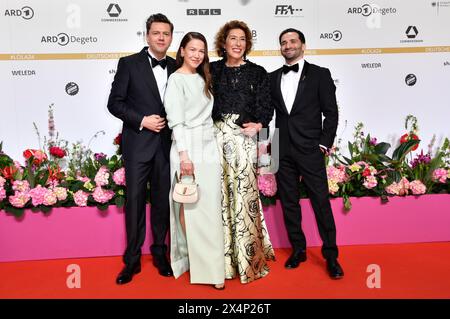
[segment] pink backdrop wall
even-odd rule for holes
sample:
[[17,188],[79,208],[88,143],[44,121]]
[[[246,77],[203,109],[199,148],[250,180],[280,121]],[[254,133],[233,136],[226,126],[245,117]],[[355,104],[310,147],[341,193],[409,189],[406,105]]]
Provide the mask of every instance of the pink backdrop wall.
[[[122,255],[125,248],[124,212],[112,205],[107,211],[103,212],[91,207],[87,208],[54,208],[49,215],[27,211],[22,218],[18,219],[11,215],[0,212],[0,261],[36,260],[45,259]],[[379,198],[352,198],[353,209],[348,213],[343,212],[342,199],[333,199],[332,203],[337,229],[337,241],[339,245],[398,243],[450,241],[450,195],[427,195],[418,197],[393,197],[388,204],[381,204]],[[277,248],[290,247],[285,229],[280,203],[275,206],[271,206],[264,209],[266,221],[273,245]],[[320,246],[321,242],[317,229],[312,209],[308,200],[302,200],[303,227],[309,246]],[[150,243],[148,235],[142,253],[148,253]]]

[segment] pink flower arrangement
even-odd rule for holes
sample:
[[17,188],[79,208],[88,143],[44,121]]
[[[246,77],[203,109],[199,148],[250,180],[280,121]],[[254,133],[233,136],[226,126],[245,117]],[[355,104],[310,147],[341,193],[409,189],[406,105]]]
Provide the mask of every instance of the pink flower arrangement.
[[6,179],[4,179],[1,175],[0,177],[0,188],[3,188],[5,183],[6,183]]
[[16,191],[14,195],[9,196],[9,201],[11,204],[12,205],[17,208],[23,208],[30,198],[30,196],[28,193],[20,192]]
[[109,190],[102,189],[100,186],[97,186],[92,194],[95,201],[101,203],[106,203],[113,198],[115,193],[113,191]]
[[81,190],[79,190],[73,194],[74,201],[76,205],[82,207],[87,206],[87,202],[89,194]]
[[435,169],[432,174],[432,178],[434,181],[438,181],[441,183],[446,183],[447,176],[448,174],[447,170],[442,168],[437,168],[439,169]]
[[124,186],[126,185],[125,178],[125,168],[123,167],[115,171],[113,175],[113,179],[116,184],[120,186]]
[[109,182],[109,174],[110,176],[108,169],[104,166],[102,166],[98,171],[94,179],[95,182],[97,186],[104,186],[108,184]]
[[62,201],[66,200],[67,196],[67,189],[63,187],[55,187],[54,186],[53,191],[56,195],[58,199],[58,200]]
[[277,192],[277,185],[275,175],[271,173],[268,173],[264,174],[258,175],[258,187],[264,196],[268,196],[269,197],[274,196]]
[[371,189],[377,186],[378,183],[376,177],[373,175],[368,175],[368,176],[364,178],[364,180],[363,184],[367,189]]
[[31,196],[33,206],[36,206],[44,204],[44,199],[47,192],[47,191],[48,190],[40,185],[36,185],[38,186],[30,190],[28,194]]
[[394,182],[390,185],[385,188],[386,192],[393,195],[397,195],[401,196],[409,194],[408,193],[409,187],[409,182],[404,176],[398,183]]
[[417,195],[421,195],[426,193],[426,186],[419,180],[415,180],[411,182],[410,181],[409,186],[412,193],[412,194]]
[[76,179],[85,183],[90,181],[90,180],[89,178],[85,176],[83,177],[79,175],[76,177]]
[[26,193],[27,192],[30,190],[30,186],[28,181],[27,180],[21,181],[23,180],[17,180],[13,182],[12,189],[15,191]]
[[43,204],[47,206],[51,206],[55,204],[56,204],[57,200],[57,196],[56,195],[51,189],[47,189],[45,194],[44,196],[44,200]]
[[348,180],[348,176],[346,173],[346,168],[344,165],[340,165],[339,167],[332,166],[328,166],[327,169],[327,174],[328,180],[332,180],[337,183],[342,183]]
[[0,187],[0,202],[4,200],[6,197],[6,190],[4,188]]

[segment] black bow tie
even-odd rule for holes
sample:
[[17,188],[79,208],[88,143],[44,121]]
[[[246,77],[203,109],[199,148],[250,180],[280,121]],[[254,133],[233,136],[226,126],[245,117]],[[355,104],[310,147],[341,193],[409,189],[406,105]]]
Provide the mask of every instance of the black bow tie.
[[153,57],[148,54],[148,55],[151,59],[152,68],[157,67],[155,66],[159,65],[164,69],[166,68],[167,64],[167,60],[165,59],[157,60],[157,59]]
[[299,70],[299,64],[297,63],[295,64],[290,66],[286,65],[283,65],[283,73],[286,74],[291,71],[298,72]]

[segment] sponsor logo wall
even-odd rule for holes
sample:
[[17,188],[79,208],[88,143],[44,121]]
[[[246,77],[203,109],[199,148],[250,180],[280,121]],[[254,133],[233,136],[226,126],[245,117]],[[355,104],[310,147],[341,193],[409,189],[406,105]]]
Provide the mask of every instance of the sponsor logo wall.
[[20,160],[23,148],[39,146],[33,123],[40,129],[41,136],[46,135],[48,105],[54,103],[55,123],[61,138],[74,142],[81,139],[87,144],[96,131],[102,130],[106,133],[91,141],[93,151],[114,152],[112,140],[121,129],[121,122],[108,113],[106,105],[112,80],[116,71],[118,58],[141,50],[145,44],[145,21],[151,13],[164,12],[175,25],[170,54],[174,54],[184,34],[190,31],[201,31],[208,41],[211,60],[215,60],[214,35],[225,22],[234,19],[246,21],[252,31],[254,49],[248,58],[272,72],[284,63],[279,53],[278,34],[288,27],[298,28],[306,34],[307,61],[329,68],[336,84],[340,113],[338,136],[344,141],[352,139],[353,128],[357,122],[365,123],[365,131],[378,138],[395,144],[398,137],[403,134],[403,120],[409,113],[418,116],[423,148],[436,133],[436,145],[446,136],[450,136],[448,121],[450,113],[450,93],[447,87],[450,80],[450,1],[399,1],[379,0],[376,4],[352,0],[343,2],[331,0],[280,1],[234,0],[223,2],[208,0],[168,0],[160,3],[156,12],[152,1],[108,1],[68,0],[14,1],[0,0],[0,73],[2,102],[0,106],[0,114],[14,120],[2,121],[0,136],[5,152]]

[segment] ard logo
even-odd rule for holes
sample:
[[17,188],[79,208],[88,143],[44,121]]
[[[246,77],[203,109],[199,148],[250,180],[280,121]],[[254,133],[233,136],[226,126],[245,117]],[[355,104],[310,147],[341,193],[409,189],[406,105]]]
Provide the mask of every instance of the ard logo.
[[26,20],[32,19],[34,16],[34,11],[31,7],[27,6],[25,6],[20,9],[6,9],[5,12],[5,16],[14,17],[20,17]]

